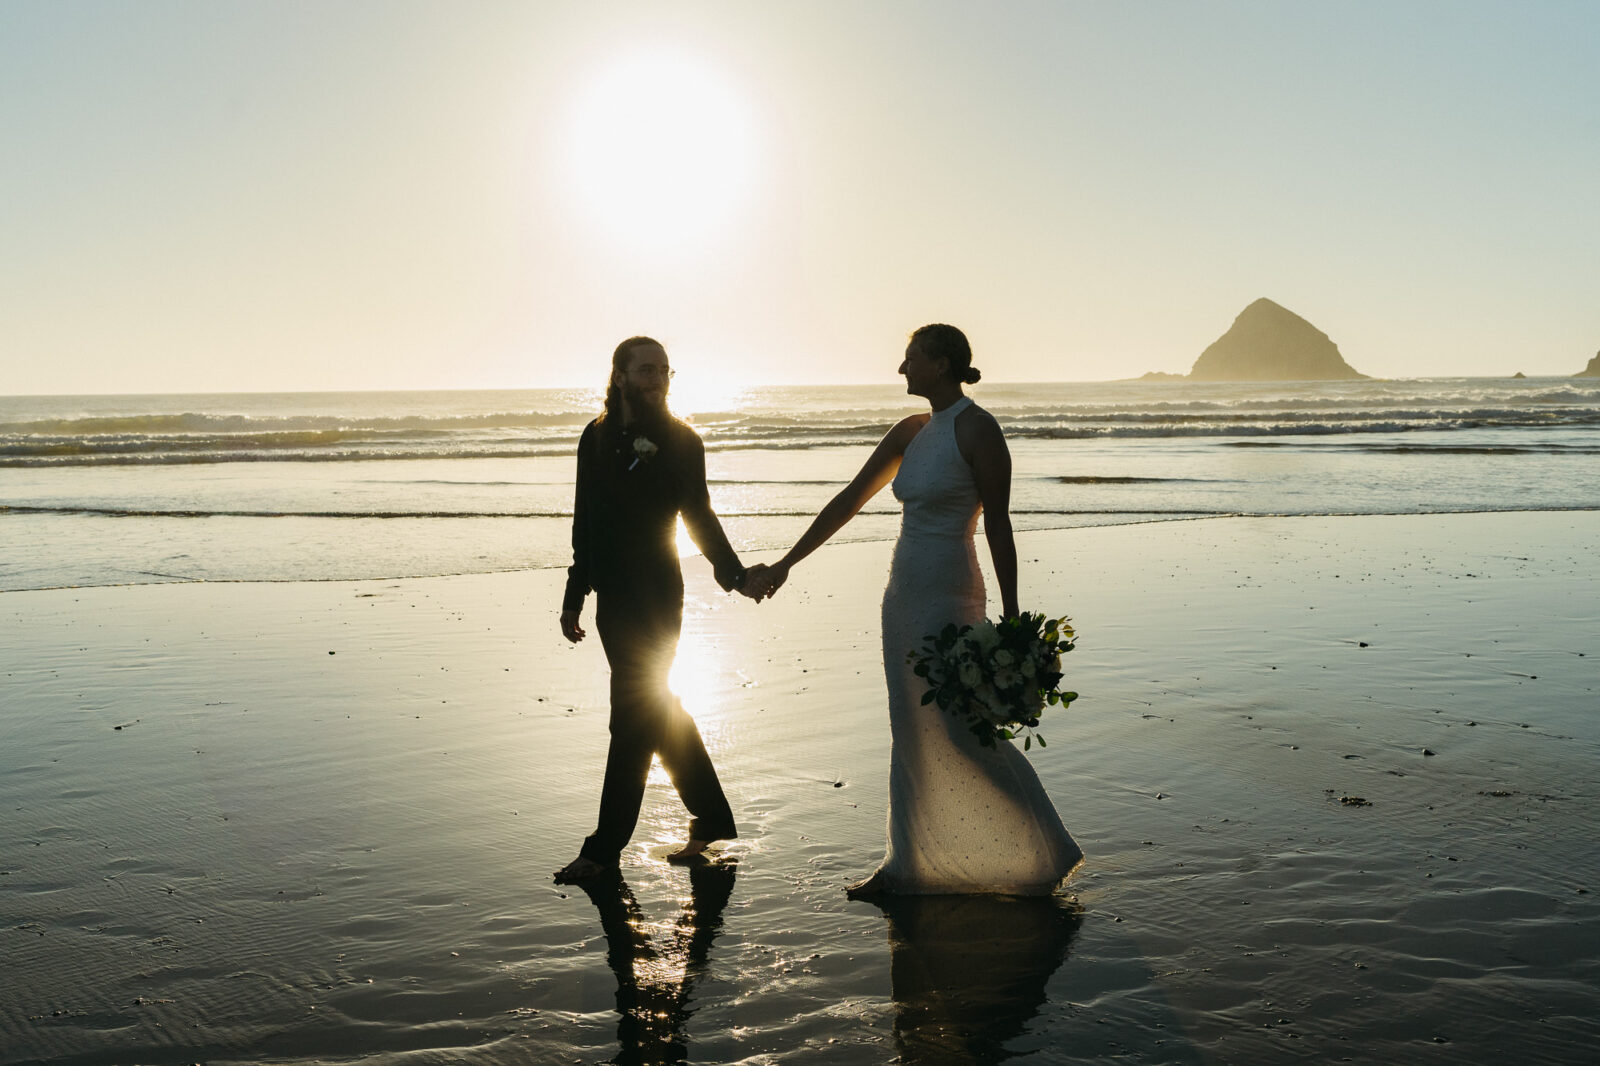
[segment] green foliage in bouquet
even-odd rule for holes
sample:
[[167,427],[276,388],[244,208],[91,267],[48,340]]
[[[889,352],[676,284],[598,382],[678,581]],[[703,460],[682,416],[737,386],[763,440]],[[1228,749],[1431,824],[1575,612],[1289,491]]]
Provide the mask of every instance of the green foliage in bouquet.
[[1036,740],[1045,747],[1044,737],[1034,732],[1044,706],[1069,705],[1079,694],[1061,691],[1061,655],[1074,649],[1075,633],[1066,618],[1050,619],[1039,613],[1024,613],[996,622],[987,620],[966,626],[946,625],[940,633],[927,635],[924,647],[907,655],[916,675],[925,679],[930,687],[921,700],[964,718],[972,731],[984,745],[994,747],[998,739],[1024,736],[1024,751]]

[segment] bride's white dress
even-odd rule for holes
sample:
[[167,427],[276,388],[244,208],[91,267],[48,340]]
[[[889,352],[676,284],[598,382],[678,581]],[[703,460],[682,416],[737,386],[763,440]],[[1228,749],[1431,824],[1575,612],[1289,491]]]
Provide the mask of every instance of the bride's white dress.
[[958,452],[954,419],[973,402],[965,396],[933,417],[908,445],[892,489],[903,506],[903,518],[882,607],[883,654],[887,682],[892,741],[886,857],[876,874],[887,891],[911,894],[976,893],[1049,894],[1083,858],[1025,755],[1003,739],[992,749],[981,744],[962,720],[932,704],[920,704],[927,687],[906,658],[948,623],[969,624],[985,618],[985,592],[973,540],[981,505],[970,467]]

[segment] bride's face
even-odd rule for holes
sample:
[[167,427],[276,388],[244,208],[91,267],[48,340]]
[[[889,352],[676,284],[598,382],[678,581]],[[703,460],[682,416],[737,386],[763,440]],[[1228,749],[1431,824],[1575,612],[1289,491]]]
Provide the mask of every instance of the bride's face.
[[946,359],[930,359],[915,344],[907,348],[898,372],[905,377],[907,385],[907,393],[911,395],[928,396],[946,370]]

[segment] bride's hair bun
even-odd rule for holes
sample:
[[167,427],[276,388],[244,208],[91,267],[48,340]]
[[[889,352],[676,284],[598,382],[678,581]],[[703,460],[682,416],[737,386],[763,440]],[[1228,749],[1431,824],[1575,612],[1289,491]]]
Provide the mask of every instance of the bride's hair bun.
[[948,324],[936,323],[921,327],[911,334],[910,345],[919,349],[928,358],[945,358],[948,363],[948,372],[955,380],[968,384],[979,382],[981,375],[977,369],[971,366],[972,354],[968,340],[961,330]]

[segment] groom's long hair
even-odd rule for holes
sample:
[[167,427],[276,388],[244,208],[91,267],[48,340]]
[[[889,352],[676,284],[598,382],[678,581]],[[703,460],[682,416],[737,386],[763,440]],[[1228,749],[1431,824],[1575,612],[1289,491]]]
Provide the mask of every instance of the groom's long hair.
[[637,335],[622,341],[614,350],[605,398],[603,410],[597,421],[603,425],[609,422],[612,415],[621,411],[621,389],[615,382],[616,375],[627,371],[631,357],[631,352],[634,347],[644,344],[649,344],[664,348],[659,342],[649,336]]

